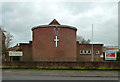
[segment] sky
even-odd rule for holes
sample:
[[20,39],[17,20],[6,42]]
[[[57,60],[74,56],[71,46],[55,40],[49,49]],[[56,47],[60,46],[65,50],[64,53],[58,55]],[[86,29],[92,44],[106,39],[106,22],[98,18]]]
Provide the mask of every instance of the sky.
[[[44,1],[46,2],[2,2],[2,5],[0,11],[2,11],[2,16],[0,16],[2,18],[2,22],[0,22],[0,26],[1,24],[3,28],[9,32],[14,36],[12,46],[17,44],[18,43],[27,43],[32,40],[32,30],[31,30],[34,26],[43,25],[49,24],[53,19],[55,19],[62,25],[66,25],[73,26],[77,28],[77,35],[84,37],[86,40],[92,38],[92,23],[93,25],[93,42],[102,42],[107,45],[118,45],[118,2],[73,2],[66,2],[62,1],[56,2],[50,2]],[[0,4],[1,6],[1,2]]]

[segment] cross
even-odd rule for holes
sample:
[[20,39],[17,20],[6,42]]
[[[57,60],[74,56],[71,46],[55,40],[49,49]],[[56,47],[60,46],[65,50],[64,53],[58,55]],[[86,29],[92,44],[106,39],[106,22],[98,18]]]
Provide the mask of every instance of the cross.
[[56,35],[56,38],[53,40],[56,42],[56,46],[57,48],[57,43],[59,40]]

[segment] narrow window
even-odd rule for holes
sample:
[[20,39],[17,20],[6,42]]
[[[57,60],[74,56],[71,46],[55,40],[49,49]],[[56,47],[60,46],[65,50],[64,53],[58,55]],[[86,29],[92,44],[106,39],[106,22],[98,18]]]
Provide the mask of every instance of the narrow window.
[[92,51],[88,50],[88,54],[91,54],[91,52]]
[[96,50],[96,54],[98,55],[99,54],[99,50]]
[[80,50],[80,54],[83,54],[83,50]]
[[84,54],[87,54],[87,51],[85,49]]

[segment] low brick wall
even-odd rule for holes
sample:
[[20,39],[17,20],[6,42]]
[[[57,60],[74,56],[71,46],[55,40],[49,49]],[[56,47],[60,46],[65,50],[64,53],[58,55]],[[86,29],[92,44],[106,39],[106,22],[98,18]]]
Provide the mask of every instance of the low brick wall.
[[78,66],[83,67],[120,67],[120,62],[114,61],[110,61],[112,62],[4,62],[3,61],[2,66],[22,66],[31,67],[44,66],[49,66],[47,67],[52,66],[61,66],[74,67]]

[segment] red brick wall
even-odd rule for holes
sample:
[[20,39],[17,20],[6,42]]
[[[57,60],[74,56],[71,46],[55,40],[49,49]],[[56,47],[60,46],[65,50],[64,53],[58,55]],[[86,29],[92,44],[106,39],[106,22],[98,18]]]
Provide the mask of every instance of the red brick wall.
[[2,31],[2,53],[5,54],[5,40],[6,38],[4,33]]
[[63,66],[74,67],[78,66],[83,67],[97,67],[95,68],[102,67],[110,67],[108,68],[113,67],[119,67],[119,64],[120,62],[114,61],[109,62],[111,61],[107,62],[109,61],[105,62],[4,62],[3,61],[2,66],[21,66],[30,67],[34,67],[32,68],[39,66],[55,66],[53,67],[58,66]]
[[23,54],[24,55],[20,57],[20,61],[32,61],[32,42],[28,43],[20,43],[20,50],[22,50]]
[[[92,54],[92,45],[90,44],[77,44],[77,60],[80,61],[91,61],[91,54],[85,54],[80,54],[80,50],[91,50],[91,52]],[[93,47],[93,53],[94,61],[102,61],[104,59],[100,58],[100,56],[103,52],[103,48],[102,50],[103,44],[94,44]],[[99,50],[100,53],[98,54],[96,54],[96,50]]]
[[1,29],[0,27],[0,56],[2,53],[2,61],[6,61],[4,60],[8,58],[4,58],[6,57],[5,53],[6,55],[6,50],[5,41],[6,37],[2,30]]
[[33,56],[34,61],[54,61],[52,60],[57,61],[76,61],[76,49],[77,51],[76,46],[76,30],[73,29],[60,27],[59,33],[58,36],[59,41],[58,43],[58,47],[55,46],[54,37],[55,39],[54,31],[54,27],[42,27],[34,29],[33,30],[33,42],[32,46]]

